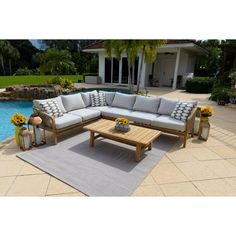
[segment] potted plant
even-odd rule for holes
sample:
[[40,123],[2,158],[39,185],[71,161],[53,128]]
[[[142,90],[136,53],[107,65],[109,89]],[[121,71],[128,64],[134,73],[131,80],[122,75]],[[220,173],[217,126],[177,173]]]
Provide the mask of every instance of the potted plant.
[[123,132],[128,132],[129,130],[129,120],[126,118],[121,117],[119,118],[118,118],[114,121],[116,122],[115,129]]
[[15,113],[11,118],[11,123],[12,123],[16,126],[15,131],[15,140],[17,145],[19,145],[19,133],[21,129],[23,126],[24,125],[25,125],[27,119],[25,115],[24,117],[24,115],[19,113]]

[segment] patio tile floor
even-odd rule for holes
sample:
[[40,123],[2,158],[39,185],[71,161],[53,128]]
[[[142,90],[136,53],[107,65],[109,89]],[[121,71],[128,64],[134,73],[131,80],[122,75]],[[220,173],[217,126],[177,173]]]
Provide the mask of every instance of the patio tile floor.
[[202,196],[202,193],[190,182],[183,182],[185,183],[180,183],[168,184],[160,185],[161,188],[165,196]]
[[[220,116],[225,111],[225,119],[229,119],[231,123],[221,122],[217,117],[218,107],[215,107],[216,111],[216,116],[211,123],[211,129],[209,138],[207,142],[201,141],[196,137],[188,139],[186,149],[181,148],[181,140],[166,154],[143,181],[138,188],[134,191],[133,196],[236,196],[236,134],[235,129],[231,129],[231,125],[236,126],[232,116],[233,112],[227,108],[220,107]],[[19,151],[14,142],[15,141],[11,141],[6,144],[0,146],[0,196],[31,196],[70,197],[85,196],[84,194],[16,157],[16,155]],[[195,99],[203,103],[208,104],[207,95],[189,94],[176,91],[166,90],[166,94],[162,91],[154,90],[150,90],[150,94],[157,95],[164,95],[165,97],[182,99],[186,100]]]

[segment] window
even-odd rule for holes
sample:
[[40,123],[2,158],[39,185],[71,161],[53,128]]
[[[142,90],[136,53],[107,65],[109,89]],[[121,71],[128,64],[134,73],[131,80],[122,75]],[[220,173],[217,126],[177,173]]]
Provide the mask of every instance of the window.
[[105,58],[105,83],[111,83],[111,60],[110,60],[107,58]]
[[122,58],[122,74],[121,83],[124,84],[128,84],[128,63],[127,58]]
[[112,62],[113,64],[112,71],[113,69],[112,74],[112,78],[113,78],[112,82],[115,83],[119,83],[119,61],[115,58],[113,58]]

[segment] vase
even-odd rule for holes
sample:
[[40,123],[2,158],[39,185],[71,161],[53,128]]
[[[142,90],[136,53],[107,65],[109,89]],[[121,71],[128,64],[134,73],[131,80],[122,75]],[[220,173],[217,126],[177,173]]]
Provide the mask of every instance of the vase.
[[23,127],[21,126],[16,126],[15,129],[15,141],[18,146],[19,146],[19,135],[20,129]]
[[115,128],[116,130],[124,132],[128,132],[130,129],[129,130],[129,125],[128,124],[124,124],[121,122],[117,122],[115,126]]
[[200,121],[203,122],[208,122],[209,121],[209,117],[201,117]]

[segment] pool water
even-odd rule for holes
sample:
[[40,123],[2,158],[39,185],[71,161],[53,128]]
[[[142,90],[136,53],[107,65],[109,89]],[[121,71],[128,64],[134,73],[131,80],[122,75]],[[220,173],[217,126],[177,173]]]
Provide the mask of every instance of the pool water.
[[14,135],[15,131],[15,127],[10,121],[11,116],[15,113],[17,112],[23,114],[24,114],[28,119],[31,113],[32,115],[33,110],[32,109],[32,102],[18,101],[0,101],[0,142]]

